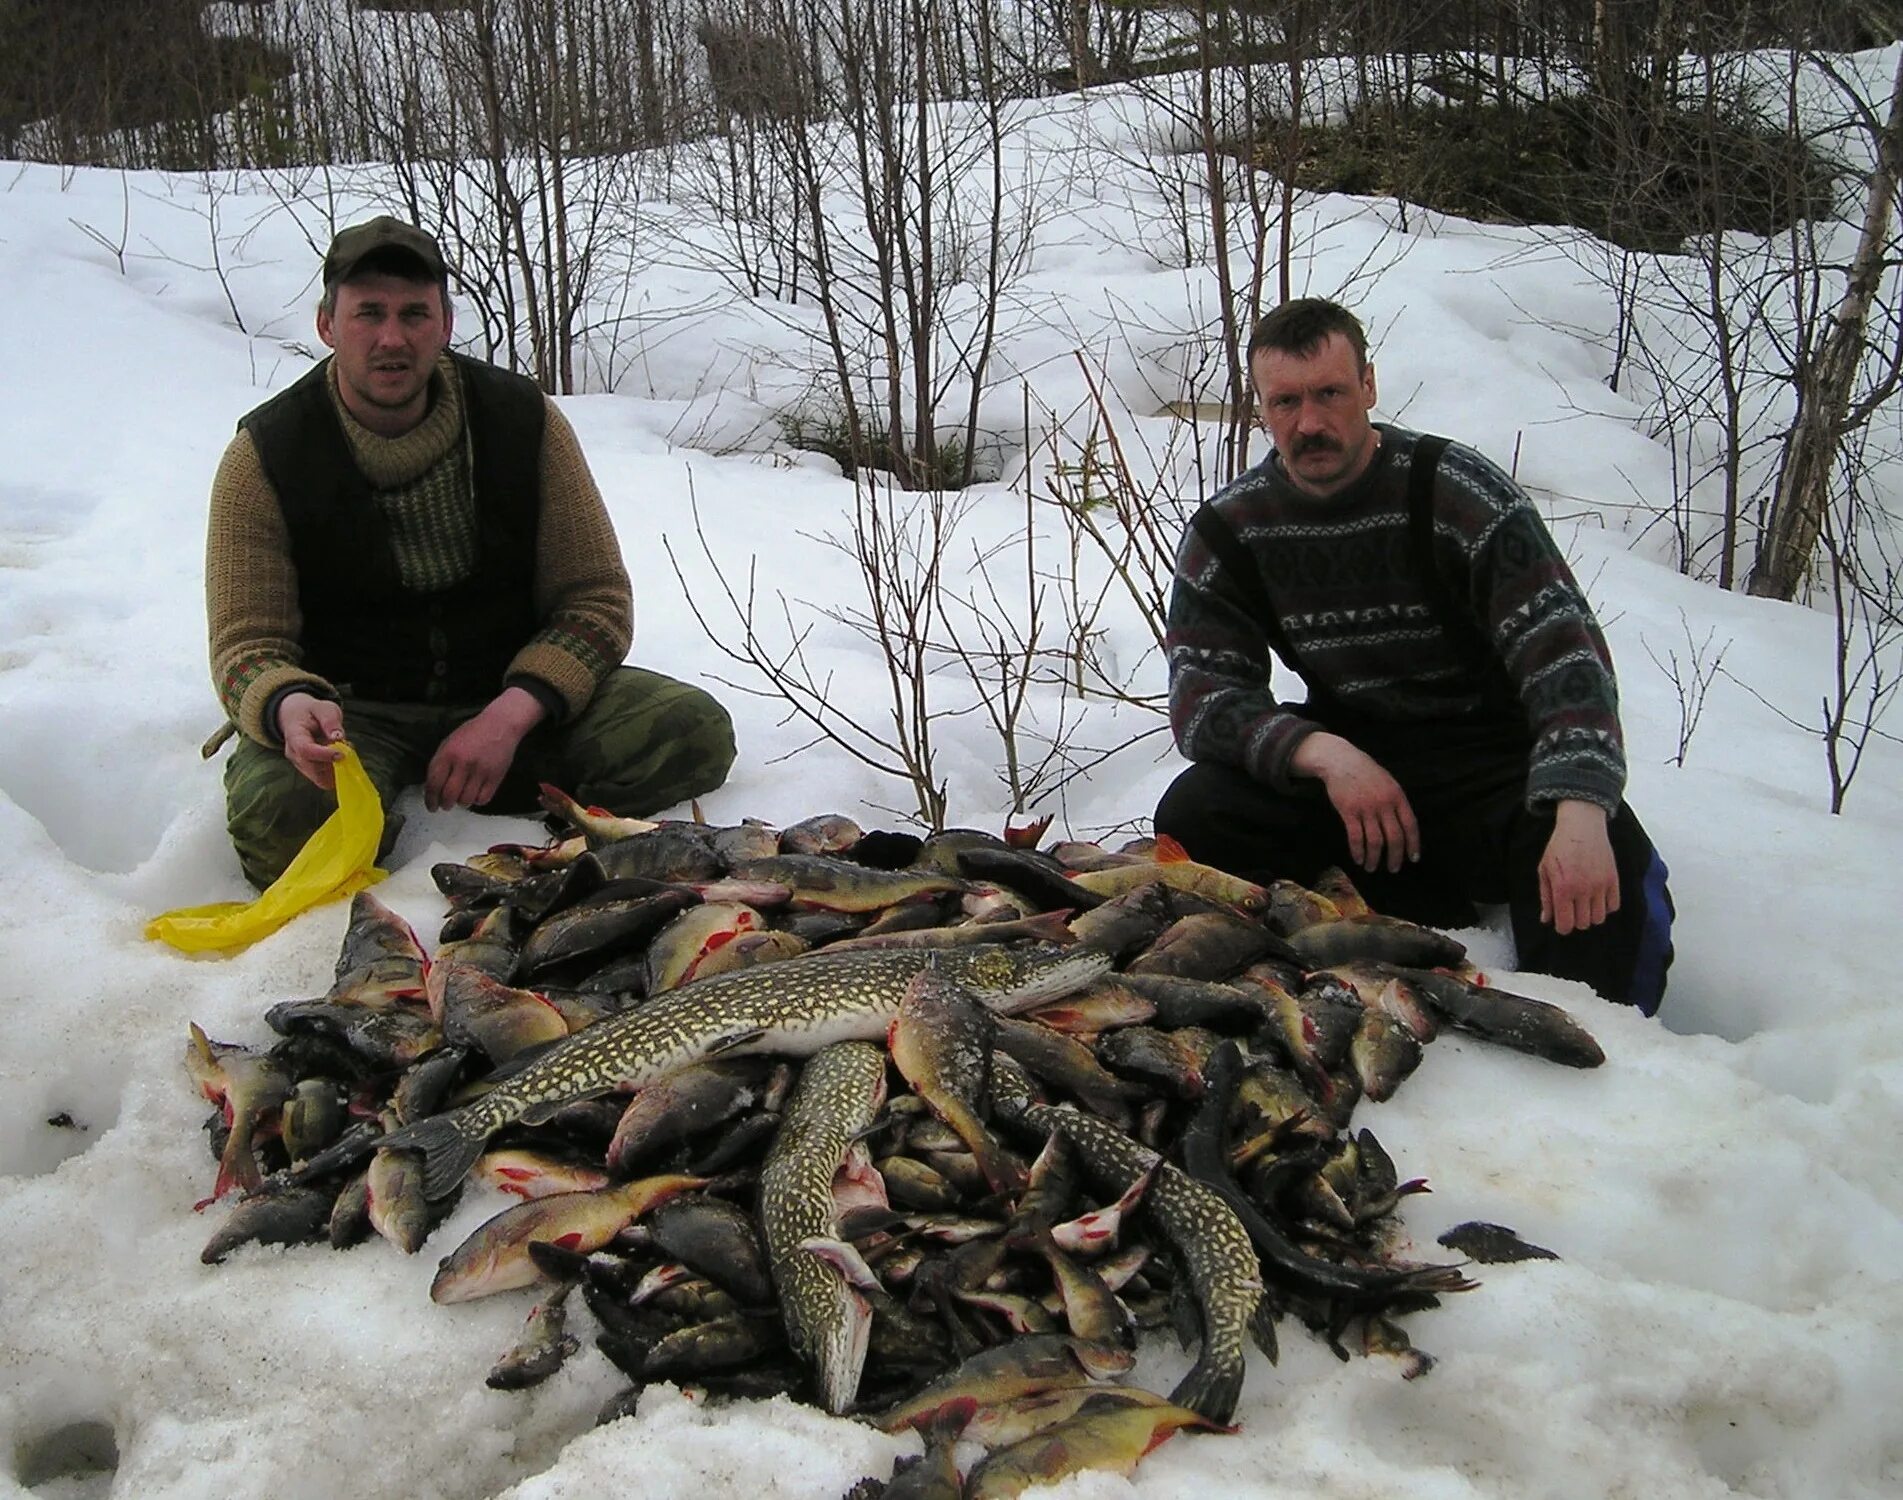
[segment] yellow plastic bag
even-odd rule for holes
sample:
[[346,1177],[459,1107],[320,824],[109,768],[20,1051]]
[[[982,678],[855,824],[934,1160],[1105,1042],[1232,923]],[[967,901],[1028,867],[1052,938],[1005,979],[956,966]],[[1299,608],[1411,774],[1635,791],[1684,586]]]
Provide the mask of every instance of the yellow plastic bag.
[[317,829],[277,880],[253,901],[219,903],[175,910],[150,920],[143,933],[185,952],[237,951],[270,934],[304,910],[326,901],[348,896],[384,878],[387,872],[373,866],[385,822],[380,800],[355,751],[347,742],[339,742],[344,752],[335,769],[338,809]]

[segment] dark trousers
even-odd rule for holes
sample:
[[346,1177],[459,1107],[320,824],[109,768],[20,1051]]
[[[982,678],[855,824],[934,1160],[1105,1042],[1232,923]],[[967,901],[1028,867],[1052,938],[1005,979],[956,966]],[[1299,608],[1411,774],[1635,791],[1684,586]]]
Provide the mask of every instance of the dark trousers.
[[[626,816],[646,816],[721,786],[736,754],[732,722],[725,709],[703,690],[645,669],[622,666],[604,680],[581,715],[567,724],[539,724],[522,742],[502,787],[481,812],[517,815],[537,811],[538,782],[551,782],[583,803]],[[261,889],[271,884],[336,806],[335,796],[309,782],[278,749],[242,739],[225,770],[228,828],[246,878]],[[422,783],[435,750],[450,732],[482,710],[482,703],[449,707],[343,699],[344,729],[387,811],[404,787]]]
[[1155,814],[1156,831],[1176,838],[1194,859],[1260,882],[1280,877],[1308,884],[1330,864],[1347,870],[1373,910],[1437,927],[1469,926],[1477,920],[1475,902],[1507,904],[1521,969],[1584,981],[1600,995],[1656,1013],[1671,960],[1672,905],[1663,862],[1631,809],[1623,803],[1607,826],[1620,884],[1620,908],[1603,924],[1563,936],[1541,921],[1538,866],[1554,827],[1552,807],[1525,807],[1526,748],[1514,735],[1466,726],[1410,726],[1345,734],[1401,781],[1421,830],[1421,860],[1396,871],[1364,871],[1351,864],[1343,823],[1318,782],[1301,781],[1295,795],[1280,794],[1236,769],[1208,763],[1191,764],[1166,791]]

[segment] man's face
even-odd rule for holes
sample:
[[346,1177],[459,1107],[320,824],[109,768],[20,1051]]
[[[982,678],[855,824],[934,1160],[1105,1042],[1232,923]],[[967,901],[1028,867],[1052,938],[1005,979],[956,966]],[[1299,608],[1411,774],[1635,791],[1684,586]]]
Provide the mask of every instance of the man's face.
[[433,370],[451,335],[451,320],[438,286],[432,281],[414,281],[398,275],[374,271],[338,285],[332,311],[318,310],[317,330],[322,341],[334,351],[340,390],[347,408],[367,426],[386,435],[398,435],[420,422],[427,410],[427,391]]
[[1288,475],[1299,490],[1322,499],[1338,492],[1364,473],[1375,451],[1376,435],[1368,417],[1377,396],[1372,361],[1358,369],[1354,348],[1344,334],[1332,333],[1308,356],[1270,349],[1259,350],[1251,361],[1251,373],[1259,403],[1259,412]]

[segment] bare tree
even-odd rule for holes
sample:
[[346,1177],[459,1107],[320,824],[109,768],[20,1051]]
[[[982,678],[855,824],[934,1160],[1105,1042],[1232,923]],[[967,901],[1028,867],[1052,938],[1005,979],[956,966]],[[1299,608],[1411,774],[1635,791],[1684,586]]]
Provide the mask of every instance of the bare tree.
[[[1893,349],[1876,389],[1858,399],[1857,384],[1871,349],[1867,334],[1879,288],[1894,259],[1892,226],[1899,176],[1903,174],[1903,59],[1900,55],[1884,119],[1864,109],[1876,157],[1864,184],[1865,204],[1863,222],[1841,298],[1813,358],[1796,371],[1797,414],[1780,469],[1765,540],[1749,580],[1751,593],[1786,599],[1794,598],[1805,577],[1830,504],[1830,479],[1846,434],[1859,426],[1892,394],[1903,371],[1903,345]],[[1817,65],[1832,77],[1842,78],[1832,64],[1820,58]]]

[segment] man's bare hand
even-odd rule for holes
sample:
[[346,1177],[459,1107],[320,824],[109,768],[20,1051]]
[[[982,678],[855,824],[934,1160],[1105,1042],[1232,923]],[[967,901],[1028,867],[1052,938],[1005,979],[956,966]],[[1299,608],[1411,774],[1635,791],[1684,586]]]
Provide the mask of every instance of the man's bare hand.
[[448,735],[433,755],[424,782],[425,807],[434,812],[451,806],[480,807],[490,801],[499,789],[524,736],[545,716],[541,703],[523,688],[508,687],[481,712]]
[[1554,830],[1538,868],[1541,903],[1540,919],[1563,935],[1597,926],[1620,908],[1619,878],[1608,835],[1606,811],[1591,803],[1564,799],[1556,804]]
[[335,765],[344,754],[335,742],[345,739],[342,710],[336,702],[302,692],[291,692],[281,700],[277,711],[278,729],[286,756],[304,777],[327,792],[335,789]]
[[1419,827],[1403,788],[1384,767],[1345,738],[1321,731],[1302,739],[1290,760],[1293,774],[1319,779],[1343,822],[1351,860],[1370,873],[1385,863],[1389,872],[1397,872],[1404,862],[1420,859]]

